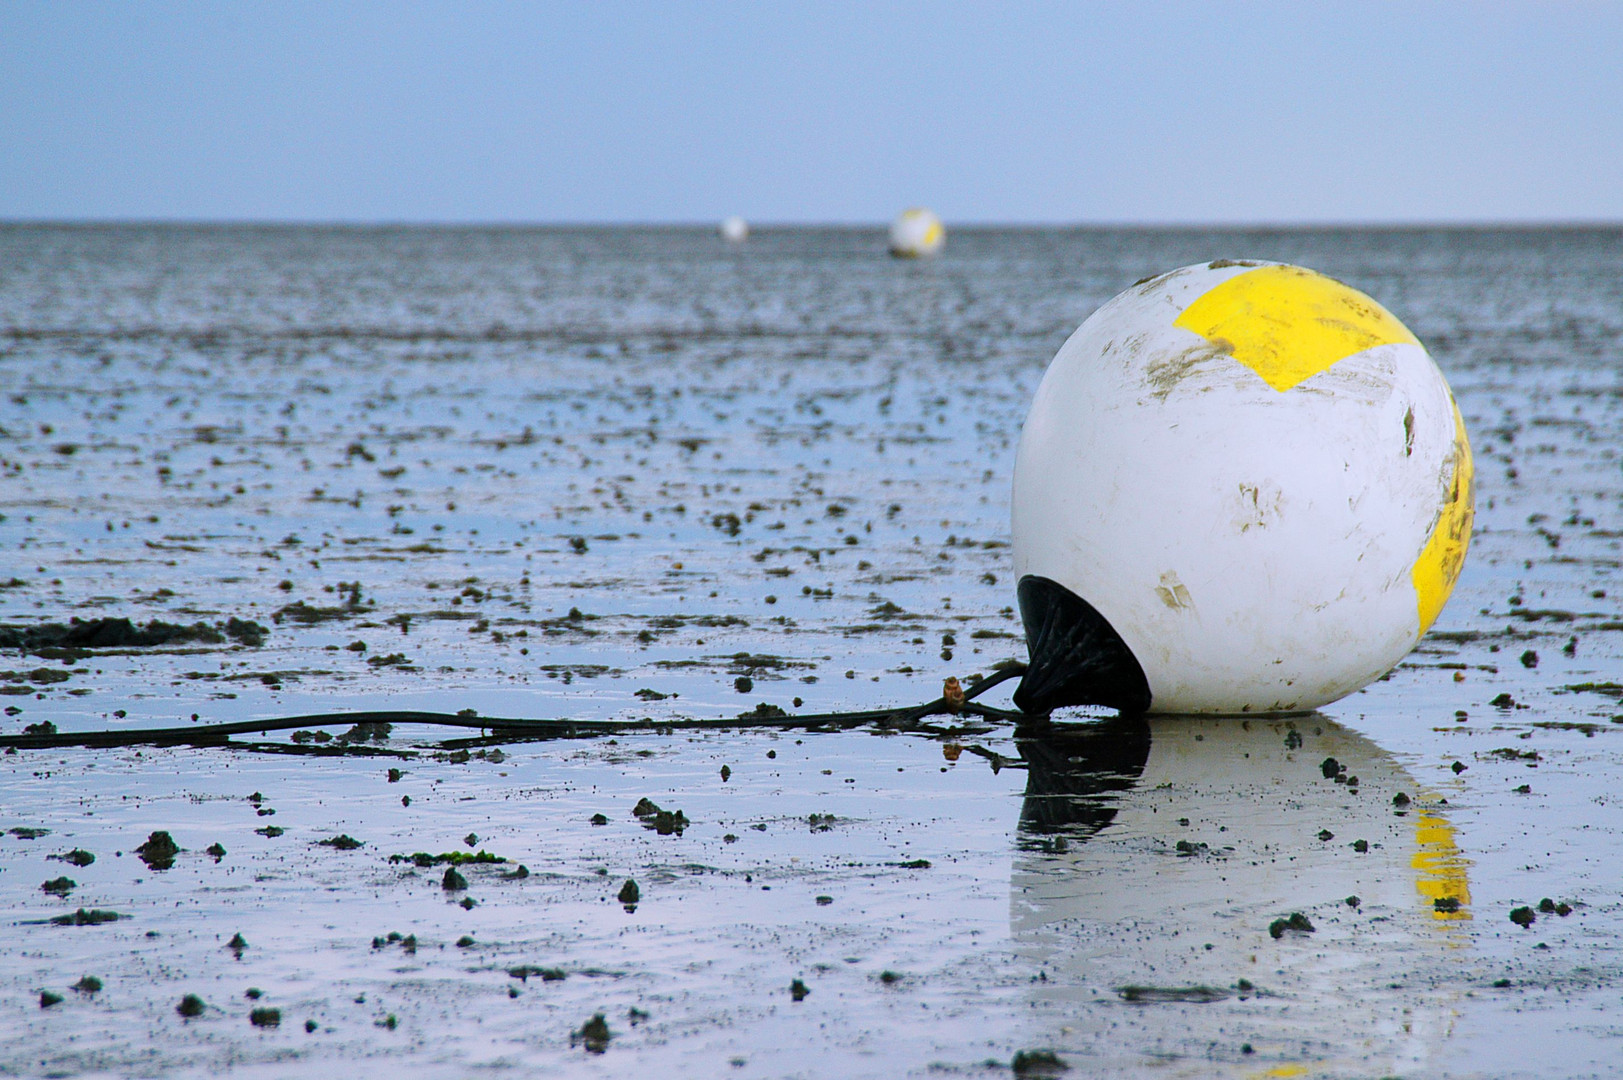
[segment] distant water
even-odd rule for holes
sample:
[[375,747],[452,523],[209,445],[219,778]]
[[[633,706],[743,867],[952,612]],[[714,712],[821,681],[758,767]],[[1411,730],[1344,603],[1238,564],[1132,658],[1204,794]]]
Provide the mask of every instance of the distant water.
[[[45,837],[0,837],[0,901],[19,923],[94,906],[136,916],[106,927],[18,926],[0,949],[0,1073],[168,1075],[238,1064],[243,1073],[325,1075],[337,1060],[386,1059],[419,1076],[546,1067],[589,1076],[624,1065],[739,1075],[879,1076],[967,1068],[1038,1046],[1124,1074],[1211,1075],[1310,1061],[1339,1074],[1584,1075],[1615,1054],[1615,1038],[1575,1017],[1623,991],[1620,820],[1613,820],[1623,621],[1623,229],[955,230],[939,259],[891,261],[882,229],[763,229],[730,246],[706,229],[483,229],[0,225],[0,575],[0,624],[15,627],[101,617],[264,626],[264,644],[198,641],[52,657],[0,653],[1,732],[48,720],[64,729],[374,708],[476,709],[482,716],[724,717],[763,703],[802,712],[913,702],[1023,650],[1009,569],[1007,503],[1014,439],[1046,362],[1091,310],[1141,277],[1216,257],[1273,259],[1310,265],[1373,295],[1417,332],[1454,386],[1478,455],[1478,529],[1464,579],[1429,640],[1391,679],[1330,708],[1287,767],[1271,728],[1251,774],[1185,770],[1221,741],[1175,725],[1132,735],[1138,780],[1105,782],[1000,728],[931,740],[829,734],[513,745],[493,759],[435,755],[436,732],[398,730],[376,749],[415,755],[392,786],[378,760],[195,750],[25,753],[0,759],[0,828],[51,828]],[[1437,922],[1405,856],[1344,866],[1335,806],[1320,800],[1323,756],[1362,762],[1368,789],[1402,788],[1450,838],[1415,850],[1470,878],[1466,918]],[[524,862],[527,879],[472,871],[474,909],[395,855],[477,847]],[[1204,1001],[1118,993],[1128,983],[1156,988],[1169,966],[1231,993],[1240,978],[1278,993]],[[1228,895],[1226,872],[1266,846],[1302,868]],[[682,837],[656,837],[628,816],[640,796],[685,809],[695,823]],[[172,871],[147,872],[129,853],[153,829],[170,829],[188,853]],[[1167,951],[1175,933],[1227,936],[1210,953],[1246,970],[1205,971]],[[1117,904],[1143,859],[1173,874],[1161,907]],[[1518,1074],[1504,1055],[1533,1017],[1549,1059]],[[1583,905],[1523,932],[1506,913],[1547,896]],[[602,1059],[568,1043],[595,1010],[618,1034]],[[1266,924],[1301,907],[1320,929],[1276,946]],[[249,985],[285,1009],[277,1030],[248,1024]],[[158,1040],[191,989],[217,1011]],[[1097,801],[1041,832],[1054,790]],[[1331,894],[1355,870],[1372,902],[1355,912]],[[610,902],[626,876],[643,883],[636,914]],[[1351,965],[1341,989],[1315,972],[1312,955]],[[389,930],[418,934],[418,953],[370,944]],[[568,969],[563,981],[509,978],[522,965]],[[342,831],[368,845],[347,855],[313,843]],[[46,859],[78,845],[98,855],[86,868]],[[98,972],[110,989],[91,997],[65,987]],[[39,888],[65,873],[77,883],[64,899]],[[253,946],[238,959],[218,946],[240,931]],[[1418,842],[1399,827],[1382,852]]]

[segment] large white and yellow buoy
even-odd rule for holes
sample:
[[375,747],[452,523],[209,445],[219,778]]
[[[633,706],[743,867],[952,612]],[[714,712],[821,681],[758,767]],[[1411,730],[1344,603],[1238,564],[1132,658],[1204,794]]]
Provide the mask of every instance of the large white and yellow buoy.
[[1039,386],[1024,427],[1015,465],[1012,515],[1014,567],[1032,661],[1015,701],[1030,712],[1086,703],[1157,713],[1276,713],[1309,710],[1367,685],[1404,657],[1440,613],[1463,564],[1473,517],[1473,464],[1464,425],[1445,379],[1415,335],[1370,297],[1310,269],[1273,263],[1219,260],[1143,280],[1094,312],[1060,349]]
[[945,240],[945,231],[939,219],[930,209],[915,207],[903,211],[891,224],[889,236],[889,251],[895,257],[916,257],[932,255],[940,250]]
[[740,244],[747,240],[749,233],[749,227],[744,218],[735,215],[725,218],[718,227],[721,238],[732,244]]

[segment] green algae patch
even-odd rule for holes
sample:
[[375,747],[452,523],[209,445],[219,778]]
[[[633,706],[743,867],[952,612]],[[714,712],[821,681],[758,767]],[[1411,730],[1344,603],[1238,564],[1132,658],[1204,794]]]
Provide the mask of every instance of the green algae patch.
[[1281,939],[1286,932],[1307,933],[1314,933],[1316,929],[1308,918],[1300,912],[1295,912],[1288,917],[1274,920],[1269,926],[1268,931],[1270,937],[1276,940]]
[[390,864],[409,863],[419,868],[426,869],[441,865],[455,866],[489,864],[506,864],[509,859],[481,850],[477,852],[448,852],[436,854],[421,852],[408,855],[402,854],[390,855],[389,860]]
[[54,917],[49,920],[52,925],[69,926],[80,926],[99,925],[129,918],[128,916],[109,910],[79,908],[75,912]]
[[364,842],[345,834],[340,835],[316,841],[316,845],[329,847],[342,851],[349,851],[356,850],[364,846]]
[[662,836],[671,835],[679,835],[692,823],[681,810],[669,811],[660,807],[650,799],[645,797],[640,799],[631,812],[644,826]]
[[166,870],[172,868],[175,856],[182,850],[167,831],[154,831],[149,836],[148,840],[134,849],[136,853],[149,868],[154,871]]
[[508,969],[508,976],[526,982],[532,977],[538,978],[545,982],[563,981],[569,974],[561,968],[529,965],[520,965]]
[[582,1045],[589,1053],[601,1055],[606,1051],[613,1036],[603,1014],[599,1013],[593,1015],[581,1028],[571,1034],[571,1045]]
[[1046,1050],[1018,1051],[1012,1059],[1010,1068],[1014,1075],[1025,1080],[1025,1078],[1052,1078],[1070,1070],[1070,1066],[1051,1051]]

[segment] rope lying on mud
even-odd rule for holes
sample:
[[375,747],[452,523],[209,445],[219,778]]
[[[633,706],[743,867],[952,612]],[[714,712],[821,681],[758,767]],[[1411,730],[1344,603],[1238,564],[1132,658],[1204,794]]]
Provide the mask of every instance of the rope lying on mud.
[[[231,736],[342,725],[415,724],[490,731],[486,742],[594,738],[613,735],[680,730],[727,730],[753,728],[852,728],[871,725],[894,730],[908,729],[926,716],[949,714],[1018,721],[1034,719],[1026,714],[978,704],[971,700],[1000,683],[1025,673],[1023,663],[1006,666],[969,688],[953,692],[957,680],[949,680],[948,692],[935,700],[913,707],[801,715],[745,715],[727,719],[617,720],[585,721],[562,719],[499,718],[417,711],[365,711],[315,714],[260,720],[192,724],[187,726],[75,732],[36,729],[19,734],[0,736],[0,748],[43,749],[72,747],[107,748],[148,745],[245,746],[229,742]],[[299,748],[300,752],[342,754],[356,751],[355,747],[311,746]]]

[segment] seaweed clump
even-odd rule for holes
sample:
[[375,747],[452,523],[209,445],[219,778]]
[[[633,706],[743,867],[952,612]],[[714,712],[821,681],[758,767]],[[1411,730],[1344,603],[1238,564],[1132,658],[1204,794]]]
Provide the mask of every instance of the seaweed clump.
[[43,649],[64,650],[122,648],[147,648],[187,643],[222,644],[229,639],[248,646],[263,645],[267,629],[257,622],[233,618],[222,624],[213,625],[200,621],[185,626],[154,619],[141,627],[127,618],[72,619],[67,623],[49,623],[34,625],[0,625],[0,648],[13,648],[35,653]]
[[73,926],[100,925],[129,917],[109,910],[79,908],[76,912],[53,917],[50,921],[52,925]]
[[135,848],[136,852],[149,869],[156,871],[166,870],[172,868],[175,856],[182,850],[167,831],[153,831],[147,841]]
[[571,1046],[582,1044],[587,1052],[600,1055],[605,1052],[613,1035],[603,1014],[597,1013],[582,1025],[581,1029],[571,1034]]
[[1011,1070],[1017,1078],[1047,1078],[1054,1077],[1069,1070],[1070,1066],[1051,1051],[1047,1050],[1016,1051],[1011,1063]]
[[1288,917],[1274,920],[1269,926],[1268,930],[1270,937],[1276,940],[1281,939],[1286,932],[1309,933],[1314,933],[1316,929],[1306,915],[1296,911]]
[[660,807],[651,800],[644,796],[633,809],[632,814],[641,821],[645,828],[652,829],[662,836],[671,835],[681,835],[683,831],[691,822],[681,810],[668,811]]

